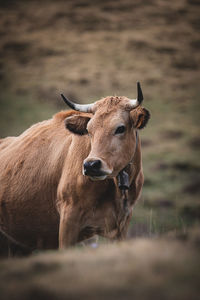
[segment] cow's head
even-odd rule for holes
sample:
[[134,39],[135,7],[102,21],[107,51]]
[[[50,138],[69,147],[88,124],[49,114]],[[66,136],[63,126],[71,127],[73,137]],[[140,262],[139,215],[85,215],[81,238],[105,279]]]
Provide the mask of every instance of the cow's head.
[[149,112],[140,105],[143,99],[141,88],[139,83],[137,83],[138,93],[137,99],[132,100],[125,97],[106,97],[92,104],[86,105],[81,105],[73,103],[67,99],[62,95],[65,102],[72,108],[78,111],[85,112],[82,114],[78,113],[66,118],[65,122],[66,128],[75,134],[82,135],[88,135],[91,142],[91,150],[88,156],[83,163],[83,174],[94,180],[103,180],[109,177],[114,177],[132,160],[136,145],[136,130],[144,128],[148,121],[150,116]]

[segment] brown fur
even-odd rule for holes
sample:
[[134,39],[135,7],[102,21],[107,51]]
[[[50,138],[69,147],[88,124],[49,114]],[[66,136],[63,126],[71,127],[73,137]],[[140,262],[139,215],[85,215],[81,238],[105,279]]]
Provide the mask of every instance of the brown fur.
[[[19,136],[0,140],[0,226],[6,234],[31,249],[45,249],[69,246],[97,234],[107,237],[121,237],[126,235],[127,229],[132,213],[132,206],[140,194],[143,182],[140,139],[135,153],[135,130],[132,125],[139,122],[138,128],[142,128],[142,122],[146,122],[144,117],[138,121],[138,114],[131,114],[127,109],[127,98],[108,97],[97,102],[94,115],[74,111],[60,112],[51,119],[34,125]],[[86,176],[82,175],[83,160],[94,155],[101,157],[112,171],[112,174],[102,181],[93,181]],[[124,213],[121,201],[122,196],[117,184],[116,176],[125,166],[130,176],[131,187],[128,195],[129,201],[129,213]],[[126,124],[127,130],[123,137],[113,137],[113,129],[117,124],[118,120],[123,120]],[[77,123],[79,134],[74,134],[70,130],[74,131]],[[73,128],[66,129],[68,122],[73,123]],[[138,108],[133,111],[141,110],[139,115],[145,113],[144,109]],[[79,135],[86,132],[86,124],[90,135]],[[133,159],[133,164],[127,165]]]
[[0,152],[2,150],[12,143],[15,139],[15,137],[6,137],[8,138],[0,139]]

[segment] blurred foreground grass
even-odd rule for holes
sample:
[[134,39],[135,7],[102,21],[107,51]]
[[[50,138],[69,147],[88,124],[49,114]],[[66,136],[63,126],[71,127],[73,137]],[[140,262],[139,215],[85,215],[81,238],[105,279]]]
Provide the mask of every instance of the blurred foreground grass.
[[70,249],[66,251],[50,251],[24,258],[0,261],[0,287],[2,300],[49,299],[89,299],[94,300],[99,299],[110,300],[133,299],[148,300],[152,298],[156,300],[164,299],[179,300],[197,300],[199,297],[199,283],[200,277],[199,270],[200,266],[199,253],[200,241],[198,232],[190,236],[190,242],[186,241],[176,241],[172,239],[136,239],[132,241],[115,244],[103,245],[96,249],[87,248],[81,249]]

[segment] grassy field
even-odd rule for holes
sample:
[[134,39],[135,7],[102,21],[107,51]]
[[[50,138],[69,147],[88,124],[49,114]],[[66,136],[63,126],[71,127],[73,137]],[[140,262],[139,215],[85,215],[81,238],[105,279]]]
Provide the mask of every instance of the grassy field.
[[[135,207],[128,237],[144,237],[153,238],[149,245],[156,248],[158,244],[154,244],[154,238],[180,237],[190,240],[194,227],[195,232],[199,230],[200,216],[200,172],[199,148],[200,144],[199,129],[199,74],[200,49],[199,36],[199,0],[184,0],[168,1],[160,0],[136,1],[126,0],[120,1],[106,0],[30,1],[10,1],[0,2],[0,113],[0,137],[18,134],[35,122],[49,118],[56,112],[64,108],[59,95],[62,91],[71,99],[81,103],[94,101],[106,95],[124,95],[131,98],[136,97],[136,80],[141,82],[145,98],[144,105],[151,113],[151,119],[148,126],[141,133],[145,182],[142,195]],[[177,252],[172,244],[171,257]],[[181,257],[180,266],[186,257]],[[174,263],[173,257],[169,262]]]

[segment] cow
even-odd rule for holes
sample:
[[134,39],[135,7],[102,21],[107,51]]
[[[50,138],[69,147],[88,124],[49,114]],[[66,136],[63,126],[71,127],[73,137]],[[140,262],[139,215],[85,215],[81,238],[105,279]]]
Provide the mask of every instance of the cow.
[[36,249],[63,249],[96,235],[112,239],[121,239],[125,238],[132,215],[133,206],[140,194],[144,180],[142,167],[141,146],[138,131],[145,127],[150,117],[149,111],[141,106],[143,96],[140,83],[137,82],[137,99],[130,99],[124,96],[109,96],[90,104],[78,104],[69,100],[62,95],[63,99],[72,110],[62,111],[54,115],[52,119],[46,120],[35,124],[17,137],[10,137],[0,140],[0,230],[12,243],[20,245],[24,249],[32,251]]

